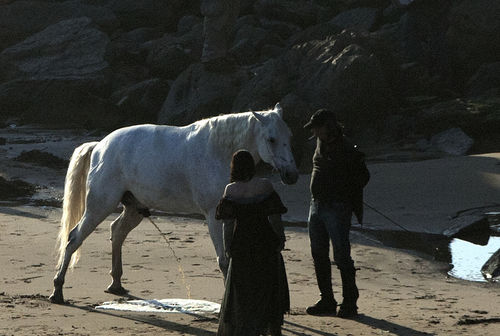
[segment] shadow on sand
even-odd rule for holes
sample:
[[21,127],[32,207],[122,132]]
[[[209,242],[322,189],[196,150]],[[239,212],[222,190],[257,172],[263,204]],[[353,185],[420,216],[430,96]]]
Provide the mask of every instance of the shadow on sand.
[[395,335],[402,336],[431,336],[436,334],[434,334],[420,331],[403,326],[389,321],[372,317],[362,314],[360,314],[356,321],[364,324],[384,331],[388,331]]
[[[354,321],[374,328],[383,331],[388,331],[395,335],[402,336],[430,336],[435,335],[428,333],[419,331],[385,320],[378,319],[362,314],[360,314]],[[338,334],[334,333],[330,333],[318,330],[305,326],[291,322],[285,321],[283,328],[283,331],[285,331],[291,335],[304,336],[337,336]],[[289,326],[293,327],[295,330],[292,330],[286,327]],[[303,332],[295,331],[297,330],[303,330]],[[331,331],[336,331],[333,327]]]

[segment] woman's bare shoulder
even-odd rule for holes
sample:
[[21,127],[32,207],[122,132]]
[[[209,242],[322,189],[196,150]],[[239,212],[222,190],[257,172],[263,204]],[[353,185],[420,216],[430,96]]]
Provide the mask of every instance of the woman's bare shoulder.
[[233,195],[237,187],[236,186],[234,182],[226,185],[224,192],[223,197],[229,197]]

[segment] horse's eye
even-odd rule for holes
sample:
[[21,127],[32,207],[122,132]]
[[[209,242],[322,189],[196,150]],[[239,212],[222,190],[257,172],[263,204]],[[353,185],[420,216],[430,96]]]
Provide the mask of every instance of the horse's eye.
[[274,137],[270,137],[269,140],[270,143],[273,144],[277,141],[276,140]]

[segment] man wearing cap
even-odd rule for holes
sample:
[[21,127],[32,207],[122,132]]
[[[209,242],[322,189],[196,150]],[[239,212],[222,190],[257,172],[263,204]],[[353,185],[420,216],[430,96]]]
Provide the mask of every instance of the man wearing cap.
[[[364,161],[364,154],[348,141],[343,133],[342,127],[337,121],[334,113],[326,109],[319,109],[303,127],[310,130],[318,140],[313,158],[313,166],[310,187],[312,197],[308,221],[311,249],[317,281],[321,296],[320,300],[306,310],[309,315],[336,315],[343,318],[351,318],[357,315],[357,300],[359,295],[355,280],[355,269],[351,254],[349,235],[352,213],[356,215],[358,222],[362,223],[363,197],[363,188],[368,182],[370,175]],[[332,289],[331,266],[329,254],[330,240],[332,241],[334,260],[341,273],[343,301],[338,312],[336,311],[337,305]]]

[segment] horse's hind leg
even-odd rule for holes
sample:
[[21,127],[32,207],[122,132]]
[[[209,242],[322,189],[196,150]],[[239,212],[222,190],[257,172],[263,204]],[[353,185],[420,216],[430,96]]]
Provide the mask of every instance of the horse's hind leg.
[[121,278],[123,273],[122,262],[122,245],[128,234],[140,223],[144,216],[137,211],[137,203],[125,205],[125,208],[118,218],[111,224],[112,257],[112,268],[110,272],[112,278],[112,282],[108,287],[106,291],[113,294],[122,295],[126,294],[127,290],[121,286]]
[[70,232],[67,246],[64,253],[63,261],[54,279],[54,288],[53,292],[49,298],[51,302],[56,303],[63,304],[64,302],[62,287],[63,287],[65,276],[73,254],[81,245],[86,238],[93,232],[101,220],[97,220],[86,214],[84,214],[82,218],[75,228]]

